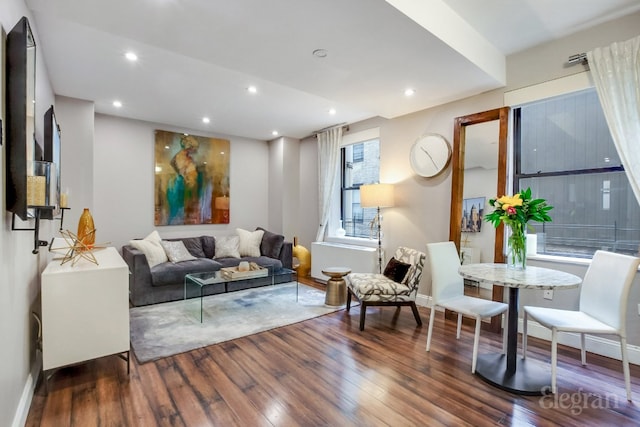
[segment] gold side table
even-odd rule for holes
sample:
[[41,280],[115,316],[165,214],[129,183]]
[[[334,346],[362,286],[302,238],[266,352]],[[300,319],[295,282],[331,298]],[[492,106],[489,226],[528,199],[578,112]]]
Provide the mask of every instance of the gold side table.
[[345,305],[347,296],[346,287],[346,283],[343,277],[349,274],[351,270],[345,267],[330,267],[322,270],[322,273],[330,278],[327,283],[325,301],[325,305],[335,307]]

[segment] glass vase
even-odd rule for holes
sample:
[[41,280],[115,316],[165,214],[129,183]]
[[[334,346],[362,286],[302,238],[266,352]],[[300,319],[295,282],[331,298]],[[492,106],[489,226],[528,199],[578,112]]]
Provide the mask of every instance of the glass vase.
[[88,208],[84,208],[84,210],[79,219],[77,234],[78,240],[88,247],[88,248],[92,248],[95,242],[95,228],[93,218]]
[[515,222],[511,224],[506,224],[510,233],[508,240],[507,264],[509,269],[522,270],[526,269],[526,248],[527,244],[526,241],[525,224]]

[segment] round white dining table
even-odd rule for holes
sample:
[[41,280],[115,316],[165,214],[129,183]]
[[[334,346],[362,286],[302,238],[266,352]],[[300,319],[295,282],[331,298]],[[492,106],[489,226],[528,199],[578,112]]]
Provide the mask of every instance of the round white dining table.
[[523,395],[541,395],[550,390],[551,380],[551,371],[549,366],[530,358],[525,359],[517,357],[519,294],[519,289],[559,290],[578,287],[583,280],[578,276],[557,270],[532,266],[528,266],[523,271],[510,268],[505,264],[485,263],[460,265],[459,274],[464,278],[484,283],[499,285],[509,288],[507,331],[507,348],[506,355],[501,353],[487,354],[479,354],[477,359],[476,374],[488,382],[504,390]]

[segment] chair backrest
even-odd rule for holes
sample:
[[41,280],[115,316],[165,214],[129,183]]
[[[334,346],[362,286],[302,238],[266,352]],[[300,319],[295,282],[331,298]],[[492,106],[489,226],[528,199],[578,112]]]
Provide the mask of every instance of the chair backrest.
[[640,263],[640,258],[626,255],[598,250],[594,255],[590,265],[584,277],[580,293],[580,310],[609,325],[624,334],[626,327],[626,314],[630,289]]
[[417,294],[419,284],[424,266],[426,255],[424,253],[411,248],[403,247],[398,247],[393,257],[397,260],[411,265],[402,283],[407,285],[410,289],[410,294]]
[[464,295],[464,283],[463,278],[459,275],[458,270],[460,266],[460,261],[456,247],[453,242],[446,242],[430,243],[426,245],[432,277],[432,296],[433,304],[438,304],[438,302],[454,297]]

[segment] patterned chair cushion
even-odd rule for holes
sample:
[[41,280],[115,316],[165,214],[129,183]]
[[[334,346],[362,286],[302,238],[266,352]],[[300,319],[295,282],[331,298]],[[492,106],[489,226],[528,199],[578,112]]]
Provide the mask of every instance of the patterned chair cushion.
[[411,300],[411,289],[406,285],[393,281],[382,274],[360,273],[352,273],[347,276],[348,285],[359,300],[376,301],[396,301]]

